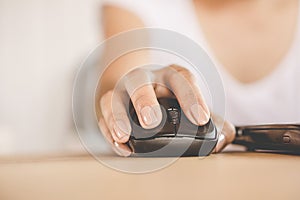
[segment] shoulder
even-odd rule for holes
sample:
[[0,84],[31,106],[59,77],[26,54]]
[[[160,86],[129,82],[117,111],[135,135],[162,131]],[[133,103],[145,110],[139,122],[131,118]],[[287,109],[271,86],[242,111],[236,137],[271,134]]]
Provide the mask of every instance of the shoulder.
[[101,8],[103,27],[105,35],[106,38],[114,35],[121,32],[137,28],[144,27],[144,23],[140,16],[139,16],[133,12],[125,8],[118,5],[110,4],[103,4]]
[[187,12],[191,12],[188,8],[190,4],[190,0],[150,0],[152,1],[146,0],[103,0],[101,4],[103,8],[108,7],[117,12],[122,12],[126,11],[126,12],[136,16],[148,26],[156,26],[165,23],[170,23],[170,19],[174,19],[181,18],[187,15]]

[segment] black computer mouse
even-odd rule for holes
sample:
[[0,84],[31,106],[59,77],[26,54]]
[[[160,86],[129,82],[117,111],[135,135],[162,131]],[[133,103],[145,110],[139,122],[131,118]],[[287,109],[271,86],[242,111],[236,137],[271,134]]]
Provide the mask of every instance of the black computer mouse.
[[181,109],[177,100],[173,98],[159,98],[158,101],[161,107],[163,116],[160,125],[152,129],[145,129],[141,127],[135,109],[130,101],[129,110],[128,110],[132,128],[131,136],[127,144],[133,152],[132,156],[152,157],[197,156],[206,156],[210,154],[216,145],[218,137],[216,128],[211,118],[205,126],[199,126],[195,125],[189,121]]

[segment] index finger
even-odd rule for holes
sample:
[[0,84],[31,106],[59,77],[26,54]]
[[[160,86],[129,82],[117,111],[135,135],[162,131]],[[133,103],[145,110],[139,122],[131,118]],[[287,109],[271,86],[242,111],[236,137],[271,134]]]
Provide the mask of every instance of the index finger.
[[155,127],[159,125],[162,119],[162,114],[155,92],[152,83],[151,76],[151,72],[141,69],[136,69],[129,73],[125,78],[125,87],[130,97],[138,117],[140,123],[143,128],[150,129]]

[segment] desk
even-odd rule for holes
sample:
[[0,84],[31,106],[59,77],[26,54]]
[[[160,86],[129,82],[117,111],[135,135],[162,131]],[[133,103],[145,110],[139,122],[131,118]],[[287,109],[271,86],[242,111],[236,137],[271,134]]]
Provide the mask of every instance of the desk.
[[[0,199],[3,200],[56,200],[60,199],[67,200],[80,200],[135,199],[147,200],[166,199],[270,199],[289,199],[300,199],[300,156],[257,153],[224,153],[212,155],[204,159],[194,158],[181,158],[169,167],[163,169],[153,173],[143,174],[128,174],[119,172],[104,166],[91,157],[77,157],[30,160],[8,160],[0,162]],[[124,159],[136,159],[134,158],[117,158],[106,158],[113,159],[117,162],[121,162]],[[145,159],[159,159],[157,158],[142,158],[141,162]]]

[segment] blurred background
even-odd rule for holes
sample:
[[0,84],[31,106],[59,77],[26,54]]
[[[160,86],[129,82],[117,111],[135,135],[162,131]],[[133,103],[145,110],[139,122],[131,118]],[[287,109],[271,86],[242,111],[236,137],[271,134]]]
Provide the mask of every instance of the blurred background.
[[[72,91],[76,73],[81,64],[91,50],[103,40],[102,28],[101,9],[102,4],[107,1],[116,3],[125,6],[130,3],[130,8],[140,15],[144,14],[143,19],[149,27],[154,27],[160,26],[167,29],[177,31],[191,38],[196,38],[196,42],[206,44],[195,19],[192,6],[184,4],[185,0],[172,1],[173,7],[167,10],[170,1],[155,0],[148,4],[144,1],[132,0],[27,0],[0,0],[0,156],[41,154],[79,154],[86,153],[78,138],[72,118]],[[222,76],[226,95],[226,116],[236,125],[247,123],[253,124],[262,123],[278,123],[299,121],[299,93],[294,92],[298,87],[299,74],[298,55],[299,40],[298,31],[291,49],[284,58],[278,69],[263,81],[253,84],[257,87],[264,86],[257,90],[249,85],[240,84],[223,70]],[[249,26],[251,31],[256,34],[264,33],[264,28],[261,24],[260,18],[256,18],[258,26]],[[271,42],[263,45],[257,44],[260,50],[278,43],[279,38],[266,36]],[[285,29],[278,27],[280,16],[275,8],[276,20],[272,20],[276,31]],[[237,42],[235,46],[228,43],[232,48],[243,46]],[[181,9],[185,10],[184,16],[178,15]],[[243,52],[247,55],[248,49],[242,47]],[[269,51],[270,57],[273,58],[273,52]],[[289,70],[284,70],[286,66],[291,66]],[[278,76],[282,77],[283,81],[278,81]],[[245,37],[245,44],[250,41]],[[249,48],[255,57],[256,53]],[[269,20],[265,20],[265,24],[269,24]],[[289,1],[282,1],[283,5]],[[264,59],[264,55],[257,57]],[[249,98],[249,94],[256,99]],[[249,33],[250,40],[253,37]]]
[[0,156],[38,154],[54,154],[85,153],[77,137],[72,118],[71,104],[73,83],[77,69],[90,50],[96,46],[101,40],[101,25],[99,0],[28,0],[24,1],[16,0],[0,0]]

